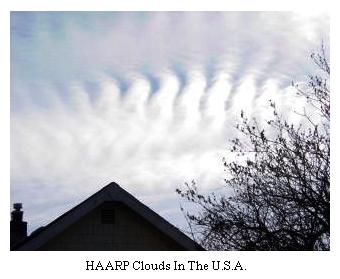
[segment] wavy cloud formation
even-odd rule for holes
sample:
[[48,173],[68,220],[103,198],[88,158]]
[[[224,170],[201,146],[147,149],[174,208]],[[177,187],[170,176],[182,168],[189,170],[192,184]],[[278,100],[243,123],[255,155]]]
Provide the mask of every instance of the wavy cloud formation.
[[215,189],[223,185],[223,171],[222,158],[226,153],[227,139],[235,136],[233,127],[241,109],[260,118],[268,117],[265,109],[269,98],[274,99],[288,111],[296,101],[292,96],[291,80],[298,81],[314,69],[307,59],[308,54],[319,47],[321,40],[328,40],[328,18],[323,16],[305,17],[290,13],[229,12],[225,13],[54,13],[14,12],[11,18],[11,201],[23,201],[33,229],[50,220],[111,181],[118,182],[174,223],[180,226],[183,221],[178,213],[178,201],[173,189],[195,178],[204,189]]

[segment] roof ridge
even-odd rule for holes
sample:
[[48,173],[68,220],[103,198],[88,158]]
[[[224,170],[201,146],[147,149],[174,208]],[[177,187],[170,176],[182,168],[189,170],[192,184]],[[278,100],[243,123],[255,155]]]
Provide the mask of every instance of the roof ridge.
[[112,187],[117,188],[117,187],[122,189],[122,187],[117,183],[113,181],[111,182],[102,188],[102,189],[105,188],[111,188]]

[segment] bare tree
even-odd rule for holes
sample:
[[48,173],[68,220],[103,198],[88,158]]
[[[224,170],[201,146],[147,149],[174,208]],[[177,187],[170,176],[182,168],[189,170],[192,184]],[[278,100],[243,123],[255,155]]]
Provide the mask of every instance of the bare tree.
[[[320,70],[320,74],[309,76],[307,85],[293,84],[301,98],[305,98],[306,104],[304,111],[299,113],[305,121],[301,124],[292,124],[279,112],[275,102],[269,101],[273,114],[272,119],[260,124],[256,118],[249,119],[241,111],[241,121],[236,127],[243,136],[232,140],[230,151],[236,155],[236,159],[231,162],[224,161],[227,177],[223,193],[201,194],[194,181],[190,184],[186,183],[186,188],[176,190],[183,198],[198,207],[197,211],[185,212],[192,232],[205,248],[212,250],[330,250],[330,127],[330,96],[329,81],[330,69],[323,46],[321,52],[310,56]],[[313,107],[312,113],[318,115],[317,121],[310,113],[306,107]]]

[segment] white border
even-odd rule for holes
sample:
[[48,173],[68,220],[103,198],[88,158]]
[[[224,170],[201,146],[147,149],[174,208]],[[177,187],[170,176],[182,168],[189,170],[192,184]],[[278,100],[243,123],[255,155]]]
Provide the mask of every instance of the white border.
[[198,260],[204,262],[214,259],[225,260],[240,260],[246,267],[248,271],[242,272],[211,273],[211,274],[241,278],[257,277],[266,278],[339,278],[337,267],[339,256],[339,224],[337,215],[339,207],[338,203],[339,191],[336,186],[339,179],[337,168],[340,159],[334,154],[339,154],[339,137],[335,119],[339,119],[339,114],[336,109],[339,104],[339,96],[332,94],[332,111],[331,134],[332,139],[331,174],[331,199],[332,203],[331,216],[331,252],[209,252],[162,253],[152,252],[107,252],[9,252],[9,163],[10,159],[9,148],[9,77],[10,62],[9,33],[9,12],[17,10],[75,10],[79,11],[112,10],[167,10],[171,11],[176,10],[245,10],[284,11],[288,10],[301,11],[330,11],[331,19],[331,61],[332,69],[331,88],[334,93],[339,87],[339,81],[333,77],[339,76],[339,66],[334,61],[340,61],[339,50],[338,30],[334,26],[340,26],[336,7],[329,1],[305,1],[288,0],[275,3],[278,1],[259,1],[231,0],[227,1],[213,0],[204,1],[192,0],[173,1],[129,0],[120,1],[98,0],[66,1],[22,0],[5,0],[0,3],[1,56],[0,60],[1,78],[0,110],[1,132],[1,143],[0,147],[1,167],[0,183],[1,187],[0,216],[2,233],[0,238],[1,260],[0,277],[4,276],[12,278],[53,278],[81,276],[84,278],[126,276],[156,277],[180,274],[180,275],[207,276],[208,272],[194,272],[184,273],[176,271],[156,272],[93,272],[85,271],[85,260],[111,260],[136,259],[152,262],[180,260]]

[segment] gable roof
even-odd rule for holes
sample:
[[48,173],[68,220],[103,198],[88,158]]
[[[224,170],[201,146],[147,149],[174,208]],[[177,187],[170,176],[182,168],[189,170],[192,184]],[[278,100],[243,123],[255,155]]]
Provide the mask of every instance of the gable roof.
[[85,200],[50,223],[47,226],[40,228],[34,232],[24,240],[10,249],[13,250],[37,250],[48,241],[52,239],[100,205],[105,202],[113,201],[122,203],[146,220],[163,233],[175,241],[187,250],[204,250],[202,247],[174,226],[141,202],[114,182],[112,182]]

